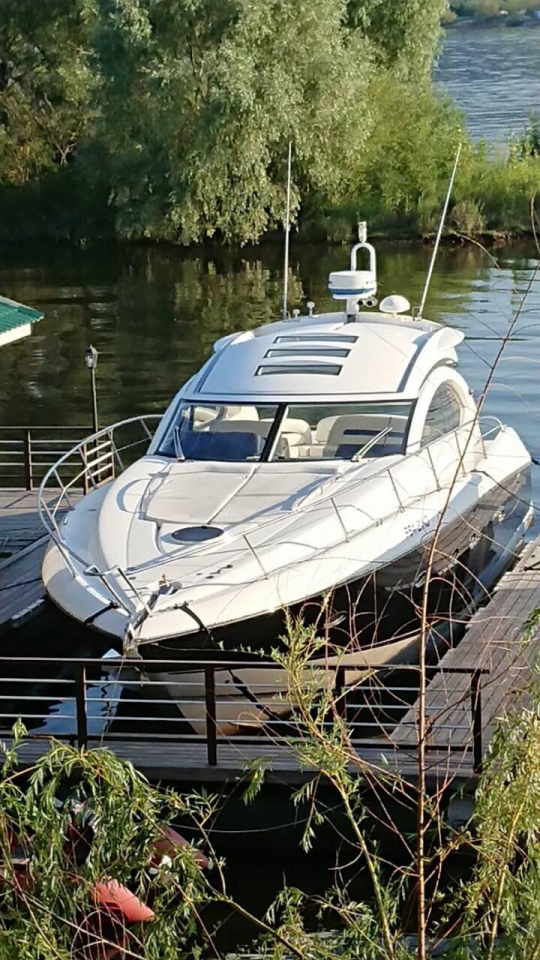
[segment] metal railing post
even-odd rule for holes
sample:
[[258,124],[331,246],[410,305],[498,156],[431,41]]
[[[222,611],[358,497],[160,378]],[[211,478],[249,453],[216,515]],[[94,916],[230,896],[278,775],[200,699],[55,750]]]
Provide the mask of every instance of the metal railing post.
[[75,689],[76,711],[77,735],[78,748],[86,748],[88,740],[86,701],[86,668],[84,664],[77,664],[75,670]]
[[216,712],[215,679],[214,666],[205,666],[205,694],[206,716],[207,742],[207,755],[208,765],[213,767],[217,766],[217,735]]
[[478,670],[474,670],[471,675],[471,682],[470,686],[471,696],[472,727],[473,739],[473,770],[476,775],[482,773],[483,755],[482,732],[482,716],[481,685],[482,671]]
[[24,429],[23,434],[23,449],[24,463],[25,485],[27,490],[31,491],[34,489],[33,482],[33,468],[31,442],[31,433],[30,429]]
[[334,690],[335,694],[336,712],[339,717],[343,719],[346,718],[346,700],[344,691],[345,689],[345,668],[342,666],[338,666],[335,675],[335,683]]

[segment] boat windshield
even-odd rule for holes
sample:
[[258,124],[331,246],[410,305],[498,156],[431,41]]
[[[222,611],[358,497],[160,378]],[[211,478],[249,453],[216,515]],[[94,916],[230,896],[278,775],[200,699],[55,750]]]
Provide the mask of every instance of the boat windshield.
[[270,457],[273,461],[294,460],[300,458],[354,460],[400,454],[405,452],[407,432],[412,410],[412,402],[381,402],[375,403],[296,404],[287,406],[283,412],[280,431]]
[[278,405],[236,405],[225,403],[207,404],[183,402],[177,410],[165,437],[158,450],[161,455],[181,459],[223,461],[261,461],[270,430],[277,417]]
[[412,402],[301,404],[244,405],[224,403],[209,404],[184,402],[179,406],[157,451],[160,455],[180,459],[222,461],[290,461],[300,459],[325,459],[356,460],[404,453],[412,408]]

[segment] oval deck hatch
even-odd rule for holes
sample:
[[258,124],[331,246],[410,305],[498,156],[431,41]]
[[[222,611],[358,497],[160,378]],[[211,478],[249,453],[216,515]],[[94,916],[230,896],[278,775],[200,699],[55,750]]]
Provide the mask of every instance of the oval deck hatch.
[[186,527],[180,528],[174,531],[171,536],[175,541],[184,542],[202,542],[214,539],[222,535],[223,531],[219,528],[215,527],[200,525],[201,526]]

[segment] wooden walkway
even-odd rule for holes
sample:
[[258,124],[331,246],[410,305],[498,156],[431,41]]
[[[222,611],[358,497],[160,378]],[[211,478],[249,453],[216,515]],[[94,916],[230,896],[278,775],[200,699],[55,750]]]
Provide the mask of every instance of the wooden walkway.
[[[150,740],[100,740],[89,742],[88,747],[100,747],[109,749],[119,757],[129,761],[151,781],[163,781],[190,784],[235,782],[247,778],[250,766],[264,762],[266,768],[265,779],[269,782],[298,785],[312,778],[318,769],[301,763],[298,752],[292,743],[278,743],[261,736],[248,743],[229,740],[218,743],[216,766],[208,763],[206,744],[202,740],[197,742],[157,742]],[[349,774],[360,776],[368,782],[375,779],[386,780],[392,785],[415,785],[417,778],[417,765],[414,757],[403,756],[396,750],[375,747],[359,749],[348,767]],[[469,764],[463,762],[463,756],[449,755],[446,750],[428,757],[426,779],[428,790],[437,790],[451,783],[455,786],[462,786],[471,781],[472,772]],[[18,755],[22,766],[31,768],[51,747],[51,739],[43,737],[29,740],[19,746]],[[2,736],[2,743],[9,743],[9,738]]]
[[[502,578],[491,602],[476,613],[464,637],[457,647],[447,653],[440,662],[442,669],[428,685],[426,696],[426,712],[428,716],[429,744],[442,750],[451,746],[457,753],[471,744],[473,737],[470,680],[470,675],[445,672],[449,668],[467,668],[487,671],[481,677],[481,726],[483,751],[487,748],[500,718],[510,709],[527,702],[527,689],[533,677],[533,668],[540,658],[540,536],[528,546],[516,567]],[[418,704],[413,704],[392,735],[393,742],[402,746],[409,745],[414,751],[417,740]],[[534,623],[536,611],[539,611],[538,623]],[[473,764],[471,755],[464,763]]]
[[[40,521],[37,508],[37,492],[11,488],[0,488],[0,632],[37,609],[45,594],[40,578],[42,562],[48,538]],[[59,492],[51,489],[50,500],[54,503]],[[70,495],[75,502],[82,494],[82,490]]]
[[8,559],[21,550],[29,546],[44,535],[44,530],[40,522],[37,507],[37,492],[11,488],[0,488],[0,561]]
[[[476,614],[460,644],[439,661],[440,670],[427,688],[428,740],[428,784],[437,788],[452,781],[457,786],[475,782],[476,774],[473,753],[473,711],[471,707],[471,672],[481,670],[481,749],[486,750],[500,717],[511,707],[525,701],[534,666],[540,656],[540,622],[526,630],[527,638],[523,640],[524,630],[540,607],[540,536],[528,546],[515,568],[503,577],[490,603]],[[217,764],[209,763],[206,741],[144,739],[135,734],[102,743],[130,761],[151,779],[185,782],[220,782],[242,778],[249,763],[267,757],[270,767],[268,778],[298,784],[314,773],[301,765],[297,751],[283,740],[261,736],[242,741],[238,738],[217,739]],[[5,630],[38,609],[44,595],[39,573],[46,544],[37,514],[35,493],[0,489],[0,544],[8,555],[0,559],[0,630]],[[358,746],[350,768],[368,779],[379,771],[414,784],[417,774],[417,735],[418,707],[416,703],[408,709],[397,727],[389,735],[376,737],[367,745]],[[49,747],[46,739],[32,739],[21,748],[21,762],[31,764]],[[451,673],[454,668],[467,669],[464,673]]]

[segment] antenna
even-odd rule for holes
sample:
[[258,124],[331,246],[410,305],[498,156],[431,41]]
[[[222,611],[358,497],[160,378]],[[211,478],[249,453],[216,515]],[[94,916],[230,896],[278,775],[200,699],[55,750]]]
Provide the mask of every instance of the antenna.
[[283,294],[282,319],[287,319],[288,315],[287,301],[288,299],[288,281],[289,259],[290,214],[291,173],[292,159],[292,142],[290,140],[288,150],[287,194],[286,201],[285,241],[284,260],[284,273]]
[[431,280],[446,217],[451,194],[459,161],[462,145],[463,144],[459,143],[456,154],[440,222],[431,260],[428,271],[420,304],[417,315],[417,320],[422,318],[424,308]]

